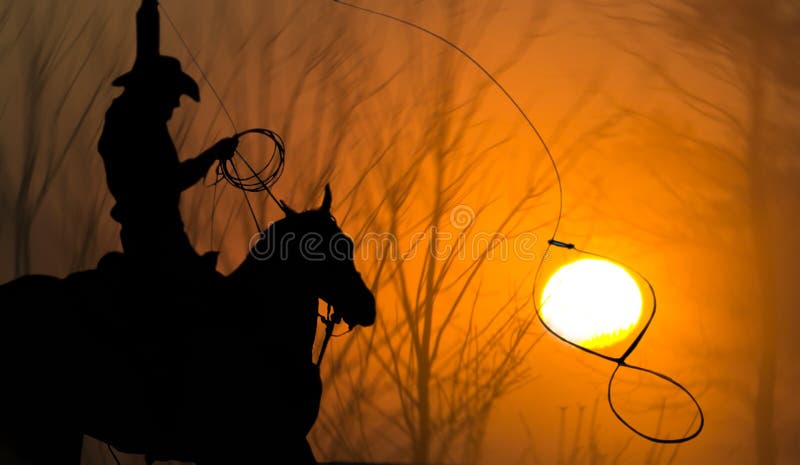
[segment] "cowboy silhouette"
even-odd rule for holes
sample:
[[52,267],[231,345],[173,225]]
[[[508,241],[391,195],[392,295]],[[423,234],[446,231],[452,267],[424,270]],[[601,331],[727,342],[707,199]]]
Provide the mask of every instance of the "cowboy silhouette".
[[177,276],[202,270],[213,272],[216,264],[216,253],[208,254],[205,259],[197,254],[186,235],[179,207],[180,193],[205,177],[214,162],[232,157],[238,144],[237,137],[225,138],[195,158],[181,162],[167,127],[174,109],[180,105],[180,96],[185,95],[199,102],[199,88],[195,81],[181,70],[180,61],[159,53],[159,17],[157,0],[142,0],[137,16],[137,55],[132,70],[113,81],[114,86],[124,87],[122,94],[113,101],[105,116],[105,123],[98,147],[103,160],[109,189],[117,202],[111,210],[111,217],[121,225],[121,240],[125,257],[132,263],[160,273]]
[[117,78],[112,85],[125,88],[107,110],[98,149],[104,163],[108,187],[116,202],[111,211],[111,217],[121,225],[121,241],[124,253],[107,254],[98,265],[106,279],[106,298],[113,301],[115,311],[129,318],[130,330],[137,335],[135,352],[143,362],[140,374],[148,384],[162,384],[171,388],[146,391],[146,400],[152,412],[154,437],[169,437],[175,430],[176,412],[180,409],[183,369],[179,347],[188,327],[213,314],[210,302],[223,277],[216,271],[216,253],[199,256],[186,235],[179,207],[181,193],[204,178],[214,162],[232,157],[238,145],[237,137],[223,139],[195,158],[181,162],[167,125],[183,94],[199,102],[198,84],[183,71],[177,59],[159,54],[159,16],[157,0],[143,0],[136,16],[137,34],[137,55],[131,71]]

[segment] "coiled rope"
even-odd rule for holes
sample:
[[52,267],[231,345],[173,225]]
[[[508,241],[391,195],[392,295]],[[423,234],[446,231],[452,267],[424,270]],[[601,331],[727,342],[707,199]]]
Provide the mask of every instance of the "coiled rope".
[[224,160],[220,161],[217,167],[211,214],[211,243],[213,249],[215,213],[217,205],[217,193],[216,186],[223,180],[238,190],[242,191],[245,200],[258,232],[263,230],[247,193],[266,192],[279,208],[284,209],[284,205],[276,198],[271,189],[280,178],[284,171],[286,150],[284,140],[274,131],[262,128],[255,128],[240,132],[230,112],[227,108],[222,98],[204,71],[182,34],[164,6],[160,1],[159,7],[196,67],[213,94],[235,133],[234,138],[238,139],[250,134],[260,135],[269,139],[274,143],[274,149],[261,169],[256,169],[237,148],[235,155],[244,163],[250,174],[245,176],[241,175],[233,159]]

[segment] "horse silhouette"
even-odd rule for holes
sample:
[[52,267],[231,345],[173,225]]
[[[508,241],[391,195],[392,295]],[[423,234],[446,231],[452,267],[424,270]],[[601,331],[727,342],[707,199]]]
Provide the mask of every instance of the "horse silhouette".
[[64,279],[42,276],[25,276],[0,287],[0,364],[2,368],[0,438],[6,452],[25,465],[78,465],[83,434],[92,436],[123,452],[147,455],[147,461],[178,460],[204,465],[247,463],[316,463],[305,437],[317,417],[322,389],[318,366],[312,363],[312,348],[316,334],[319,298],[328,303],[349,326],[374,324],[375,299],[357,271],[352,258],[353,242],[343,234],[330,213],[331,195],[328,188],[321,208],[298,213],[286,208],[286,216],[263,231],[243,263],[228,276],[173,290],[169,282],[151,282],[135,268],[126,268],[124,258],[111,260],[97,269],[73,274]]

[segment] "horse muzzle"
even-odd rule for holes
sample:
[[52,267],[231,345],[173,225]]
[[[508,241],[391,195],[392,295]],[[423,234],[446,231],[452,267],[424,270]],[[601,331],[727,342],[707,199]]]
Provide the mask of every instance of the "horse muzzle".
[[330,302],[333,307],[335,313],[340,316],[351,328],[357,325],[366,326],[370,326],[375,323],[376,313],[376,303],[373,293],[365,286],[354,294],[350,294],[343,296],[339,299],[334,299]]

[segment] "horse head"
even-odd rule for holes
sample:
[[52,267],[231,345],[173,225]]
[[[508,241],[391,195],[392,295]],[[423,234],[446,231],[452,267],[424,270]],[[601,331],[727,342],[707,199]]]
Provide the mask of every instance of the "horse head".
[[333,307],[335,317],[342,318],[351,328],[357,325],[368,326],[374,324],[376,313],[374,296],[356,269],[353,259],[354,243],[340,228],[331,212],[332,196],[330,187],[326,185],[324,198],[319,208],[298,213],[282,202],[285,217],[274,223],[265,231],[260,234],[250,249],[249,265],[257,267],[259,263],[279,263],[283,273],[287,274],[288,279],[300,280],[309,292]]

